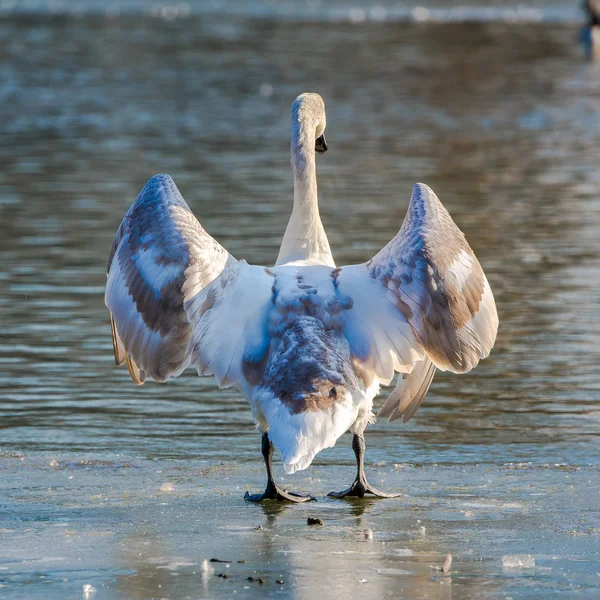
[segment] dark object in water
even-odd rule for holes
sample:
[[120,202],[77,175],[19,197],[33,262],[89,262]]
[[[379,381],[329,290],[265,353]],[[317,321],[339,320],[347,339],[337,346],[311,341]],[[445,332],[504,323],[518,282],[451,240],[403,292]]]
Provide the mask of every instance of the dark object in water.
[[322,519],[313,517],[308,517],[307,522],[307,523],[309,526],[314,525],[319,525],[324,526],[324,523]]
[[217,563],[231,563],[234,561],[228,560],[223,560],[216,558],[212,558],[211,557],[210,562]]
[[600,25],[600,3],[596,0],[584,0],[584,9],[586,12],[589,19],[589,25],[591,26]]
[[587,59],[596,59],[600,58],[600,0],[584,0],[583,7],[586,13],[588,20],[581,33],[581,40],[584,46]]

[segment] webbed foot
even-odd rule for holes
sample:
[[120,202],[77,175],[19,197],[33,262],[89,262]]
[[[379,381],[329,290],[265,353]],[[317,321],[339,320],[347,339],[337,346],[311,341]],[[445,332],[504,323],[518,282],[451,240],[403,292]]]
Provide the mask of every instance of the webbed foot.
[[354,497],[363,498],[366,494],[370,494],[376,497],[383,498],[393,498],[403,496],[399,493],[390,493],[382,491],[372,486],[366,481],[355,480],[349,488],[338,492],[329,492],[328,497],[341,499],[347,497]]
[[354,497],[363,498],[366,494],[370,494],[376,497],[383,498],[392,498],[402,496],[400,493],[390,493],[384,492],[370,485],[367,480],[364,469],[364,463],[365,443],[363,433],[359,434],[354,434],[352,444],[356,459],[358,468],[356,478],[350,487],[339,492],[330,492],[327,497],[338,498]]
[[315,497],[308,495],[283,490],[276,485],[268,485],[264,493],[260,494],[251,494],[246,491],[244,498],[246,501],[259,503],[265,500],[288,501],[298,503],[313,501],[318,501]]
[[267,472],[267,485],[263,494],[252,494],[246,492],[244,498],[246,501],[258,503],[264,500],[275,500],[280,502],[287,501],[297,503],[301,503],[311,501],[316,501],[316,498],[312,496],[283,490],[275,484],[272,471],[272,458],[274,449],[273,445],[269,439],[267,431],[262,436],[262,452]]

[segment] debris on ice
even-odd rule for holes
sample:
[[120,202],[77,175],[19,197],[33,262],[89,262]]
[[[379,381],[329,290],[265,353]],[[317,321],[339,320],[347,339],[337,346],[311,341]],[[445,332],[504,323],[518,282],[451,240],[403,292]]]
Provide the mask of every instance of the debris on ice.
[[448,553],[442,566],[430,565],[430,568],[436,571],[440,571],[446,574],[450,572],[452,561],[453,558],[451,553]]
[[528,555],[503,555],[502,560],[503,567],[508,568],[531,568],[535,566],[535,560],[532,555],[526,554]]
[[452,561],[452,554],[448,553],[442,567],[442,572],[447,573],[449,573],[451,567]]

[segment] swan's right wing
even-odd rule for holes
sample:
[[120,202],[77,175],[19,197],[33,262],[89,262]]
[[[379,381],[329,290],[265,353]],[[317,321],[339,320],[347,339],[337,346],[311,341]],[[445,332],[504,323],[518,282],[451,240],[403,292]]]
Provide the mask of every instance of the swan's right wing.
[[498,318],[493,294],[480,264],[465,238],[433,191],[425,184],[415,184],[407,214],[399,233],[366,265],[370,275],[388,289],[389,296],[404,313],[430,359],[439,369],[462,373],[467,372],[477,365],[479,360],[488,356],[495,341],[498,325]]
[[352,353],[361,369],[372,372],[385,385],[392,377],[391,367],[404,374],[379,413],[394,419],[401,415],[405,421],[412,416],[424,398],[436,368],[462,373],[470,370],[489,354],[496,338],[498,319],[493,295],[482,268],[462,233],[432,190],[424,184],[417,184],[414,188],[407,215],[398,234],[369,263],[341,268],[337,278],[339,291],[353,299],[354,304],[346,319],[346,332]]
[[196,366],[199,374],[214,374],[221,386],[240,383],[242,376],[242,356],[248,345],[263,347],[266,343],[262,317],[270,299],[272,279],[262,267],[253,267],[235,259],[203,229],[183,199],[169,175],[156,175],[148,181],[120,225],[109,258],[105,302],[111,314],[114,355],[118,365],[126,361],[132,380],[141,385],[147,376],[160,382],[177,375],[190,365]]

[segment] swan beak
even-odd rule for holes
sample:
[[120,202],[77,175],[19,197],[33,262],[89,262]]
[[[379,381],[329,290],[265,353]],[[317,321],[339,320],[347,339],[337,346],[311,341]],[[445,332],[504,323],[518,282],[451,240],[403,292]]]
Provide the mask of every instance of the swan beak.
[[315,151],[320,154],[324,153],[327,151],[328,147],[325,138],[324,134],[322,135],[316,139],[315,147]]

